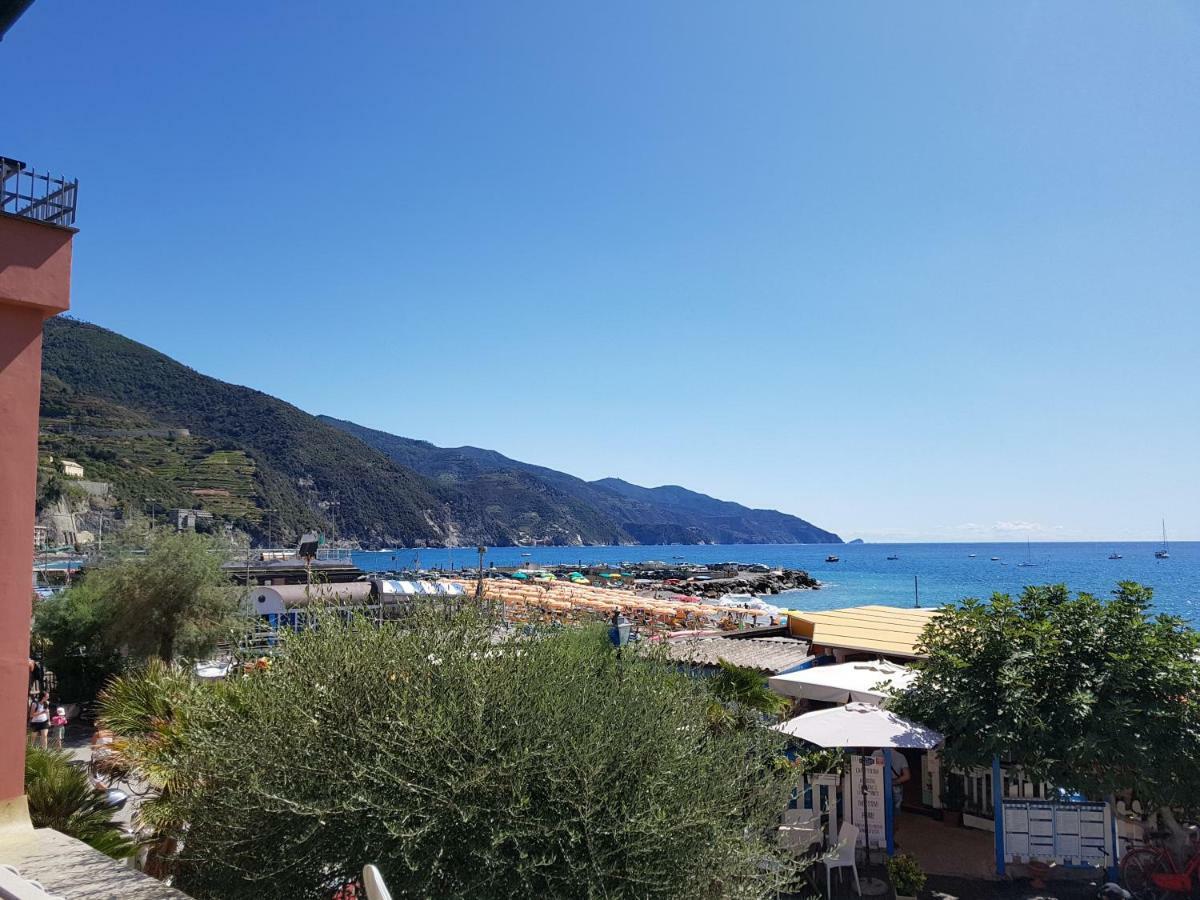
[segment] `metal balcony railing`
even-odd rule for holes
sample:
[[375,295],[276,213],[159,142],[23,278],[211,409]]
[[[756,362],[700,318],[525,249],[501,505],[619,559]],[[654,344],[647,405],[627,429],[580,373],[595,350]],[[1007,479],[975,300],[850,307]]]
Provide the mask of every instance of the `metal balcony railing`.
[[0,156],[0,212],[28,218],[60,226],[74,226],[79,181],[40,173],[26,167],[26,163]]

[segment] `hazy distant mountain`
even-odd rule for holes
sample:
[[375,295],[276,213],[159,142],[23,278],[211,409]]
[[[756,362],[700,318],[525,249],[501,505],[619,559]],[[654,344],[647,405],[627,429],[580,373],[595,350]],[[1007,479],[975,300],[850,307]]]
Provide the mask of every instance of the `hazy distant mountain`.
[[81,461],[89,479],[109,482],[122,505],[141,508],[201,507],[263,539],[288,542],[309,526],[374,546],[549,544],[839,542],[839,538],[795,517],[721,501],[678,487],[643,488],[615,479],[590,482],[474,447],[447,449],[305,412],[270,395],[200,374],[157,351],[95,325],[60,316],[45,323],[41,446],[45,454]]
[[[755,510],[733,502],[723,501],[677,486],[645,488],[612,477],[589,482],[559,471],[514,460],[494,451],[472,447],[440,448],[427,442],[410,439],[321,415],[322,421],[343,429],[388,455],[392,460],[468,493],[480,506],[487,503],[486,493],[494,483],[508,479],[530,490],[539,488],[577,522],[586,513],[587,528],[603,535],[605,542],[658,543],[841,543],[841,538],[797,517],[772,510]],[[521,523],[509,522],[509,528],[520,528]]]

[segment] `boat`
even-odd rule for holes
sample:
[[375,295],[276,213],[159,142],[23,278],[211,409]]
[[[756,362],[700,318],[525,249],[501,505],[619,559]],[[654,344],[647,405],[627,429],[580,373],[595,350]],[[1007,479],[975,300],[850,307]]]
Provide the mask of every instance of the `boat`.
[[523,557],[531,557],[532,554],[528,552],[524,552],[520,554]]
[[899,559],[898,555],[892,555],[886,556],[886,559],[890,561],[894,561]]
[[997,556],[992,556],[991,559],[991,561],[998,561],[1001,559]]
[[1168,559],[1169,557],[1168,547],[1165,528],[1165,518],[1162,524],[1162,545],[1161,549],[1155,551],[1154,556],[1158,559]]
[[839,557],[835,555],[828,555],[825,560],[825,562],[830,563],[836,563],[840,561]]
[[1123,558],[1121,554],[1114,552],[1109,554],[1107,558],[1110,560],[1119,560]]
[[1031,558],[1030,540],[1027,540],[1027,550],[1026,559],[1018,564],[1019,567],[1032,567],[1037,565],[1037,563],[1033,562]]
[[977,557],[977,553],[969,553],[967,558],[975,558]]

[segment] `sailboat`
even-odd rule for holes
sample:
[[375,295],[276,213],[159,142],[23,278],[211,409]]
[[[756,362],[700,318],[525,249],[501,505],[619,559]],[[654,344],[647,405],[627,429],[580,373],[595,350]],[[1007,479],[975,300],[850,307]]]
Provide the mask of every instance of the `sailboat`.
[[1162,545],[1161,549],[1155,551],[1154,556],[1158,559],[1169,559],[1168,546],[1165,528],[1165,518],[1162,524]]
[[1031,560],[1031,550],[1030,541],[1027,539],[1027,550],[1026,559],[1022,562],[1018,563],[1018,567],[1030,567],[1038,565]]

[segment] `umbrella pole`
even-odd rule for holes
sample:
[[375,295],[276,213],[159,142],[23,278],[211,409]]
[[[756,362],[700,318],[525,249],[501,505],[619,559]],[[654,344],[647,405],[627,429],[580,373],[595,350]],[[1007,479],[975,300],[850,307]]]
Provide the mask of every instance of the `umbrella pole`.
[[859,759],[860,773],[860,785],[862,801],[864,841],[866,864],[868,868],[872,865],[869,828],[870,818],[867,804],[866,757],[860,755]]

